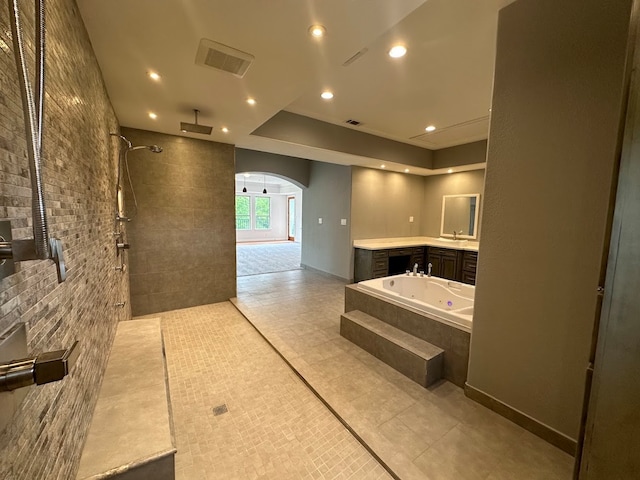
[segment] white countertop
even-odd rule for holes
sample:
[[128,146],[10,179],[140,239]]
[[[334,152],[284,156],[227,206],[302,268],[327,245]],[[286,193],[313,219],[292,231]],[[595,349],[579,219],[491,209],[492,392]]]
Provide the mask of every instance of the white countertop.
[[354,240],[353,245],[356,248],[372,250],[421,246],[430,246],[478,252],[479,242],[468,240],[457,240],[433,237],[396,237],[394,238],[384,238],[370,239]]

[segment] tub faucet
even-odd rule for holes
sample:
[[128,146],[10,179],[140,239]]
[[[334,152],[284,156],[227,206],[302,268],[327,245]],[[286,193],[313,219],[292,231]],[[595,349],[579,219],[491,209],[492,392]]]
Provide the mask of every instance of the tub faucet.
[[428,267],[427,276],[430,277],[431,277],[432,265],[432,263],[428,263]]
[[413,276],[417,276],[418,268],[418,263],[415,263],[413,269]]

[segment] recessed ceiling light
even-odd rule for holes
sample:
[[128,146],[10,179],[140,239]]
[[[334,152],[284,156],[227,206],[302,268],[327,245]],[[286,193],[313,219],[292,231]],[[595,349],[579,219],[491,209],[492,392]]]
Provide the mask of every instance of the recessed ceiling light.
[[228,133],[229,131],[230,130],[226,127],[222,127],[221,130],[224,133]]
[[428,132],[432,132],[436,130],[436,127],[432,125],[430,125],[425,128],[425,130]]
[[405,46],[401,45],[395,45],[390,49],[388,53],[390,57],[395,58],[399,58],[404,56],[407,52],[407,50]]
[[451,168],[447,170],[447,173],[451,174],[452,172],[453,174],[453,168],[452,170]]
[[410,170],[407,168],[405,169],[404,170],[405,173],[409,173]]
[[380,167],[381,169],[385,169],[387,167],[385,166],[387,165],[384,164],[380,165]]
[[323,91],[321,95],[322,98],[326,100],[329,100],[333,98],[334,96],[334,94],[330,91]]
[[326,33],[326,29],[324,26],[320,25],[311,25],[308,30],[310,35],[315,38],[319,38],[323,37]]
[[151,112],[147,115],[152,119],[157,119],[157,114],[156,114],[152,112]]
[[160,76],[158,73],[151,71],[149,73],[148,71],[148,75],[152,80],[156,81],[159,81],[161,77]]
[[257,104],[256,103],[256,100],[253,98],[249,98],[246,100],[248,104],[253,105]]

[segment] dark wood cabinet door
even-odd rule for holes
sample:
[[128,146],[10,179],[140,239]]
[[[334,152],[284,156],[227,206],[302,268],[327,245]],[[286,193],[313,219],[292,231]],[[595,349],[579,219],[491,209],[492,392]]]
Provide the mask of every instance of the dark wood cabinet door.
[[442,264],[441,277],[450,280],[458,280],[458,265],[457,258],[452,256],[447,256],[442,258]]

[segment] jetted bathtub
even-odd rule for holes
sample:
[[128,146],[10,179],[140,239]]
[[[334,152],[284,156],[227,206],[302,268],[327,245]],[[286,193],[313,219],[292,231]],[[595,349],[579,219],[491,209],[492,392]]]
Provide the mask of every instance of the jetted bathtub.
[[475,290],[474,286],[441,278],[407,274],[393,276],[363,281],[358,283],[358,287],[368,293],[391,300],[424,313],[437,320],[455,327],[467,332],[471,331]]

